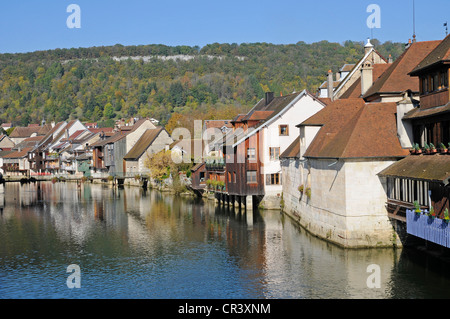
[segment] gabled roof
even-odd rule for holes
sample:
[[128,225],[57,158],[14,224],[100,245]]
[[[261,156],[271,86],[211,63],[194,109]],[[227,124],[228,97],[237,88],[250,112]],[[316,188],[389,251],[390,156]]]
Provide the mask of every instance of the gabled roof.
[[355,64],[344,64],[344,66],[339,70],[342,72],[349,72],[354,68]]
[[169,145],[169,149],[171,150],[176,147],[177,147],[183,150],[191,148],[190,149],[191,153],[193,153],[195,145],[201,144],[202,150],[203,151],[205,147],[206,141],[202,139],[191,139],[185,138],[187,139],[183,139],[175,141]]
[[419,82],[418,78],[411,77],[408,73],[427,55],[439,44],[439,41],[425,41],[421,42],[416,42],[411,44],[394,63],[390,64],[390,66],[382,75],[367,91],[362,98],[366,99],[370,96],[381,93],[402,93],[409,89],[414,92],[419,92]]
[[252,119],[253,114],[255,119],[260,119],[268,122],[271,118],[277,114],[287,106],[289,105],[301,95],[305,94],[309,94],[305,89],[304,91],[290,94],[288,95],[274,97],[270,103],[266,105],[264,98],[259,101],[240,121],[244,121]]
[[[327,89],[328,87],[328,81],[324,81],[319,88],[322,89]],[[333,87],[334,89],[338,87],[341,81],[333,81]]]
[[12,152],[8,154],[3,156],[3,158],[22,158],[28,155],[28,152],[32,150],[32,148],[30,147],[26,148],[24,148],[20,150]]
[[154,129],[147,129],[135,144],[130,150],[124,157],[125,161],[126,160],[138,159],[151,145],[156,139],[159,135],[164,129],[161,127]]
[[58,135],[54,137],[54,140],[57,141],[65,134],[66,130],[70,129],[75,123],[78,120],[72,120],[68,122],[58,134]]
[[396,119],[396,103],[365,103],[363,99],[346,99],[335,101],[299,125],[323,125],[306,151],[303,157],[316,158],[359,158],[404,157],[410,152],[402,148],[397,136]]
[[[361,97],[361,77],[359,77],[340,97],[340,99],[353,98],[357,98]],[[375,83],[380,76],[389,68],[390,64],[374,64],[373,67],[373,83]]]
[[213,128],[217,128],[221,129],[223,127],[232,128],[231,120],[205,120],[204,125],[205,125],[205,129]]
[[113,135],[103,140],[100,140],[90,145],[93,147],[101,147],[107,144],[115,143],[116,142],[126,137],[130,132],[131,131],[119,131]]
[[370,50],[355,64],[353,64],[353,66],[345,78],[340,80],[339,84],[335,89],[333,93],[333,95],[337,95],[339,92],[352,77],[354,73],[358,71],[359,70],[361,66],[372,53],[376,53],[380,58],[386,62],[388,61],[376,50],[372,46]]
[[57,123],[44,135],[44,139],[43,137],[42,142],[44,142],[50,138],[59,128],[66,124],[66,122],[64,121],[62,121]]
[[33,126],[29,127],[16,127],[10,135],[10,138],[25,138],[29,137],[33,134],[38,134],[41,128],[40,126]]
[[450,35],[447,35],[434,50],[425,57],[409,74],[412,75],[416,75],[422,71],[442,62],[450,62]]
[[297,137],[280,156],[280,158],[298,158],[300,154],[300,137]]
[[265,120],[261,121],[257,127],[246,134],[242,137],[232,146],[235,147],[246,139],[250,137],[255,134],[265,126],[270,124],[276,117],[283,114],[293,105],[299,100],[303,97],[307,95],[313,99],[319,102],[325,106],[326,104],[316,97],[304,89],[302,92],[292,94],[280,97],[275,97],[273,101],[266,106],[265,107],[264,99],[257,104],[249,113],[251,112],[253,113],[258,110],[266,111],[271,110],[273,111]]

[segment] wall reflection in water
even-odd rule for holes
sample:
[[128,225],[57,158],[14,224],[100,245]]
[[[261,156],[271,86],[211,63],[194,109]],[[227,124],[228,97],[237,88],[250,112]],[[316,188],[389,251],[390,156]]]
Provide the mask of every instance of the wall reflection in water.
[[[447,266],[439,262],[431,268],[427,257],[417,258],[407,250],[379,249],[346,250],[313,237],[278,211],[269,211],[249,213],[241,212],[232,207],[218,207],[212,202],[194,198],[185,198],[133,187],[119,189],[97,184],[55,183],[43,183],[22,184],[12,183],[0,187],[0,206],[3,210],[0,216],[0,276],[2,280],[0,296],[7,298],[264,298],[407,298],[450,297],[448,274],[435,270]],[[71,263],[79,264],[82,270],[82,289],[70,290],[65,286],[66,268]],[[372,264],[379,265],[381,289],[367,288],[367,267]]]

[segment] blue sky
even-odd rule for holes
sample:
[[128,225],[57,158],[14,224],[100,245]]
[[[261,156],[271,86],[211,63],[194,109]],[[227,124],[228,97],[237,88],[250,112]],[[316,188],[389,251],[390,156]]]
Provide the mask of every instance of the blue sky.
[[[114,45],[118,43],[125,45],[155,44],[201,46],[214,42],[225,43],[242,43],[265,42],[277,44],[295,43],[299,41],[310,43],[323,40],[342,43],[346,40],[363,41],[372,34],[365,22],[371,13],[365,11],[370,4],[377,4],[381,10],[381,28],[373,30],[373,36],[382,41],[406,42],[412,37],[413,29],[412,19],[413,13],[412,6],[413,0],[307,0],[282,0],[276,1],[258,0],[229,0],[225,1],[211,0],[169,0],[165,1],[123,0],[3,0],[0,5],[0,53],[28,52],[47,49]],[[415,0],[416,16],[416,32],[418,41],[442,39],[445,35],[444,22],[450,22],[450,0]],[[81,29],[69,29],[65,23],[69,15],[66,10],[70,4],[77,4],[81,9]]]

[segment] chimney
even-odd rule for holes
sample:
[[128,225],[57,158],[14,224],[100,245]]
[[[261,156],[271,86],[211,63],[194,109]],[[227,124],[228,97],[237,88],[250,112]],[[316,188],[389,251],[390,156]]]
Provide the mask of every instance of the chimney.
[[327,87],[328,99],[329,97],[332,101],[333,99],[334,83],[333,78],[333,74],[331,70],[328,71],[327,83]]
[[271,103],[274,98],[274,92],[266,92],[265,95],[265,106],[266,106]]
[[388,62],[389,64],[393,63],[393,60],[391,54],[389,54]]
[[412,42],[411,44],[411,39],[409,39],[407,44],[405,45],[405,49],[407,49],[411,46]]
[[367,40],[367,42],[365,46],[364,45],[365,55],[366,55],[372,50],[374,46],[371,44],[370,39],[369,37]]
[[340,72],[336,72],[336,81],[340,81]]
[[368,60],[366,60],[363,64],[361,70],[361,93],[363,96],[372,85],[373,83],[373,68],[372,63]]

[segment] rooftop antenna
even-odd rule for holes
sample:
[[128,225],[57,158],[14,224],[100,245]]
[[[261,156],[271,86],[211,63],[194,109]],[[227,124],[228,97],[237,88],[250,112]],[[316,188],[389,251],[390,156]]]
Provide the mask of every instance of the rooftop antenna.
[[415,25],[415,0],[413,0],[413,41],[412,41],[413,43],[416,42],[416,38]]
[[443,26],[445,27],[445,28],[446,38],[448,34],[448,29],[447,22],[445,22]]

